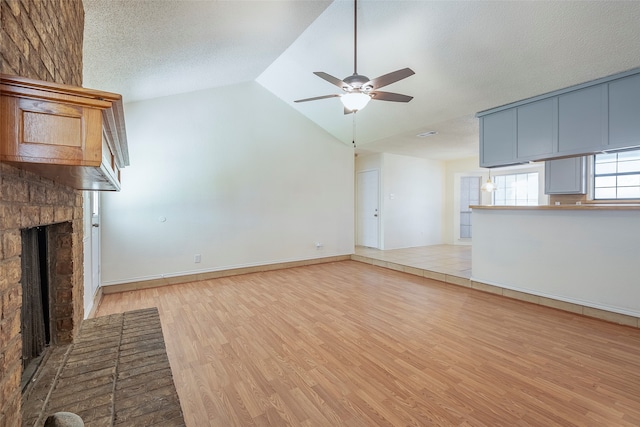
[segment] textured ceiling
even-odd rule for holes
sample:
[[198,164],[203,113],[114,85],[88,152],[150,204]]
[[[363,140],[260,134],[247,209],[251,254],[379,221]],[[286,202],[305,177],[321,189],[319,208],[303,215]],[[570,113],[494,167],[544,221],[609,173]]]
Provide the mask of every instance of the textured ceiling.
[[122,94],[125,102],[129,102],[208,88],[223,86],[255,80],[313,21],[332,2],[284,0],[280,1],[138,0],[84,0],[85,14],[84,57],[84,85]]
[[[444,160],[478,154],[478,127],[475,112],[640,66],[640,1],[531,1],[523,2],[362,0],[358,2],[358,72],[372,78],[408,66],[417,74],[383,89],[415,96],[409,104],[374,101],[355,116],[355,137],[359,152],[380,151]],[[327,1],[134,1],[84,0],[86,15],[85,40],[85,86],[120,92],[129,101],[255,80],[342,141],[350,145],[354,134],[354,115],[345,116],[337,98],[294,104],[295,99],[336,93],[340,90],[311,73],[322,70],[341,79],[353,73],[353,2],[344,0]],[[439,134],[419,139],[416,134],[433,129]]]

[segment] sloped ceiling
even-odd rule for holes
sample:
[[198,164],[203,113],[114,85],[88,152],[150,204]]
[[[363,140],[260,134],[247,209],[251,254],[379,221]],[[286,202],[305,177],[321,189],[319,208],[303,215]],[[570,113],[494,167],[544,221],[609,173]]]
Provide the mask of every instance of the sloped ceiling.
[[[478,154],[478,126],[476,112],[640,66],[640,2],[632,1],[442,1],[362,0],[358,1],[358,72],[371,78],[410,66],[417,74],[383,89],[414,96],[410,104],[374,101],[355,115],[345,115],[338,98],[296,104],[293,100],[339,92],[338,88],[312,74],[320,70],[343,79],[353,73],[353,1],[264,0],[260,1],[141,1],[85,0],[85,86],[121,93],[127,102],[255,80],[347,145],[355,139],[358,152],[388,152],[437,159],[454,159]],[[439,134],[422,139],[415,135],[431,129]]]

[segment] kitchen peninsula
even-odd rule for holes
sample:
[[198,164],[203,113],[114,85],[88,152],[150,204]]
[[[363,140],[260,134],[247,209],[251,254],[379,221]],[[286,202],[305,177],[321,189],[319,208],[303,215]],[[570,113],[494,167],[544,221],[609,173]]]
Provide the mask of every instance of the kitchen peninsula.
[[640,204],[584,204],[580,205],[524,206],[473,206],[472,280],[504,289],[505,296],[509,290],[531,295],[533,303],[537,297],[560,301],[558,308],[566,309],[575,305],[583,307],[582,314],[589,314],[589,308],[635,317],[635,327],[640,316]]

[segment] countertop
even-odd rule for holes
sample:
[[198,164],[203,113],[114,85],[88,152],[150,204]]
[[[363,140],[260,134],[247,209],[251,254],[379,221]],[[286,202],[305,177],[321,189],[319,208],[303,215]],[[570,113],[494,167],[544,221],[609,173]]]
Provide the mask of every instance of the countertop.
[[625,204],[620,203],[614,204],[583,203],[579,205],[573,204],[549,205],[523,206],[505,206],[483,205],[475,205],[469,206],[473,209],[492,210],[640,210],[640,204],[633,203]]

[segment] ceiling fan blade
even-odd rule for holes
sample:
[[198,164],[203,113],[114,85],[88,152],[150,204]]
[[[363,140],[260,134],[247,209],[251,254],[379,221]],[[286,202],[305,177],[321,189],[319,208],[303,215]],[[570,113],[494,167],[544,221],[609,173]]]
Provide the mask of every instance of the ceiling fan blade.
[[373,89],[377,89],[391,84],[415,74],[410,68],[405,68],[381,76],[373,79],[369,81],[366,85],[372,85]]
[[408,102],[414,98],[411,96],[395,93],[386,92],[380,91],[373,91],[369,93],[372,97],[373,100],[378,100],[398,102]]
[[327,95],[309,98],[297,100],[293,101],[296,102],[304,102],[317,100],[331,98],[335,97],[339,97],[342,95],[337,94],[333,94],[331,95]]
[[314,72],[314,74],[321,78],[338,87],[342,89],[343,87],[348,86],[350,86],[340,79],[323,72]]

